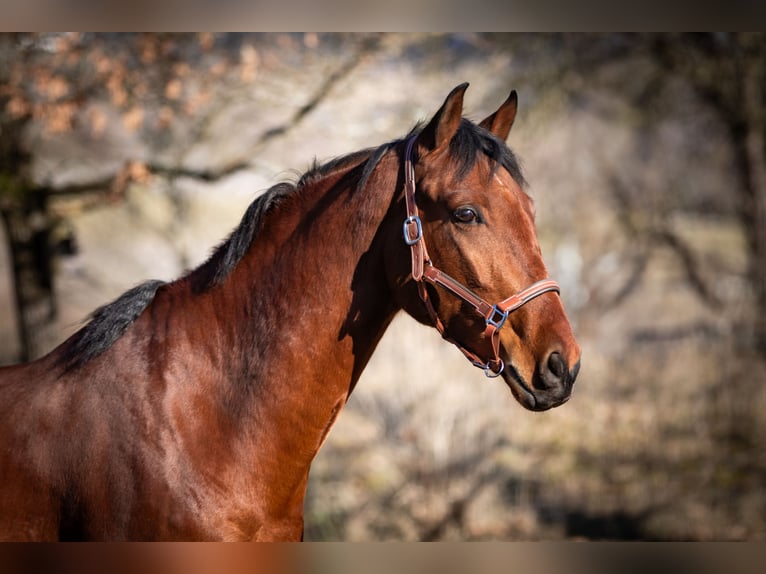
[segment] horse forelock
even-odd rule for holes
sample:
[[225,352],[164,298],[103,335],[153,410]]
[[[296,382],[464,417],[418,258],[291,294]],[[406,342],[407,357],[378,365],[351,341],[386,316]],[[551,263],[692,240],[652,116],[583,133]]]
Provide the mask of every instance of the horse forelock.
[[506,169],[514,180],[523,188],[527,185],[518,159],[509,147],[492,133],[464,118],[449,145],[450,154],[457,167],[457,176],[460,180],[473,170],[479,158],[483,156],[490,160],[493,171],[500,167]]

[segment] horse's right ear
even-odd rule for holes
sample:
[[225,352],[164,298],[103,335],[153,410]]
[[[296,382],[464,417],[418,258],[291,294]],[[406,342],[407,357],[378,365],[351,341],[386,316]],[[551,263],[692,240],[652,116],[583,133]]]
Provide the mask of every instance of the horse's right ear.
[[448,145],[458,128],[462,119],[463,103],[464,94],[469,84],[466,82],[453,89],[447,97],[443,104],[420,134],[418,138],[418,144],[427,152],[439,150]]

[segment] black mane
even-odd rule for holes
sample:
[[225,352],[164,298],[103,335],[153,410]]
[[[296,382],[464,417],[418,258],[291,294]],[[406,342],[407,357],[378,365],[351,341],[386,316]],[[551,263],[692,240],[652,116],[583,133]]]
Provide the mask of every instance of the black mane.
[[[375,148],[363,150],[332,160],[321,165],[316,164],[300,178],[297,184],[281,183],[274,186],[255,199],[249,206],[237,227],[225,241],[216,248],[210,258],[184,277],[190,281],[194,293],[202,293],[221,283],[243,258],[262,228],[266,216],[297,190],[309,185],[337,170],[352,168],[358,178],[356,189],[361,190],[385,154],[407,139],[420,132],[422,125],[418,125],[403,139],[395,140]],[[63,351],[63,360],[68,367],[80,366],[109,349],[153,300],[158,290],[164,285],[164,281],[152,280],[141,284],[131,289],[114,301],[96,310],[87,325],[70,338]],[[521,186],[526,185],[517,160],[505,143],[486,130],[464,119],[450,144],[450,151],[456,163],[459,179],[471,171],[482,154],[493,162],[493,170],[502,165]]]
[[166,283],[159,280],[152,280],[143,283],[127,291],[114,301],[99,308],[91,314],[90,322],[71,337],[67,342],[64,351],[63,361],[68,368],[81,366],[97,356],[113,345],[115,341],[121,337],[131,323],[140,315],[153,299],[158,289]]
[[240,223],[226,240],[216,248],[211,257],[204,263],[187,275],[191,282],[193,291],[199,293],[206,291],[222,282],[245,255],[258,232],[262,227],[266,215],[276,207],[287,197],[295,192],[296,187],[289,183],[281,183],[274,186],[254,200],[250,205],[243,216]]
[[[90,321],[67,341],[64,351],[63,360],[68,368],[81,366],[110,348],[153,300],[158,290],[165,282],[158,280],[149,280],[127,291],[116,300],[99,308],[91,314]],[[216,249],[207,261],[187,275],[195,293],[203,292],[222,282],[245,254],[263,223],[265,216],[287,196],[294,192],[295,187],[288,183],[282,183],[274,186],[254,200],[247,209],[240,223],[227,239]]]

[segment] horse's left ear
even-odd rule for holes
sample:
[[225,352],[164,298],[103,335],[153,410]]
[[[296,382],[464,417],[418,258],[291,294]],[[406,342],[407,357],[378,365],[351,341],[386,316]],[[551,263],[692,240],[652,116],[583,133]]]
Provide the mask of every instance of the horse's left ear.
[[483,120],[479,125],[492,133],[504,142],[508,137],[516,115],[518,102],[517,94],[514,89],[503,104],[499,107],[497,111]]
[[443,104],[418,137],[418,143],[428,152],[439,150],[448,145],[458,128],[462,119],[463,101],[465,91],[469,84],[466,82],[453,89]]

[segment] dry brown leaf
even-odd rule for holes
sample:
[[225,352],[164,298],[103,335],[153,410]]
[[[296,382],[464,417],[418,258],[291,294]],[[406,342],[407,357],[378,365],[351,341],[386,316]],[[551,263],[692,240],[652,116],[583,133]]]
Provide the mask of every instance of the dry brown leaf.
[[31,113],[32,109],[31,104],[19,96],[14,96],[6,103],[5,110],[14,119],[20,118]]
[[135,106],[123,114],[122,121],[125,128],[130,131],[135,131],[140,128],[143,123],[144,115],[144,111],[142,107],[138,106]]
[[91,135],[96,138],[101,137],[105,131],[107,126],[107,117],[104,111],[100,109],[92,109],[89,115]]
[[166,85],[165,90],[165,97],[170,100],[177,100],[181,97],[182,91],[183,86],[180,80],[175,78],[169,81]]

